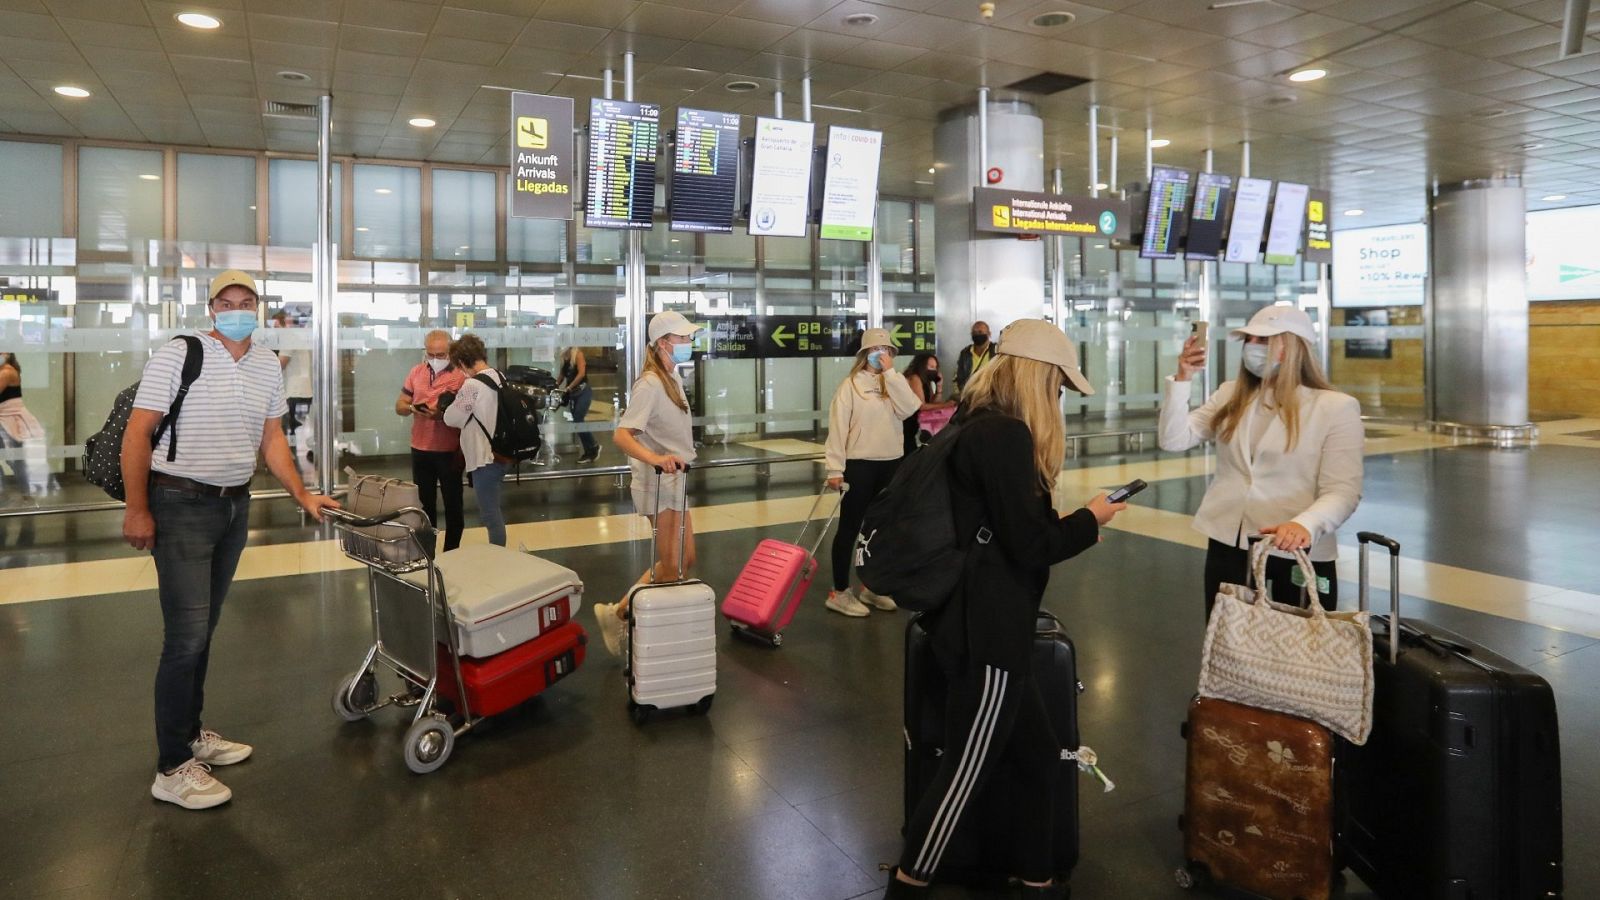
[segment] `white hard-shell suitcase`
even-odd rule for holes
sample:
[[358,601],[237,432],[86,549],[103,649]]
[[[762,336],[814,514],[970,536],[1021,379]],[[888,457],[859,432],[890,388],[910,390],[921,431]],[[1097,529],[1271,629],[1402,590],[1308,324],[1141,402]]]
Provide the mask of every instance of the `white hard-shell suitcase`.
[[[460,656],[486,659],[536,638],[577,617],[584,587],[576,572],[529,553],[489,544],[470,544],[438,555],[435,564],[444,582],[444,594],[456,627]],[[426,569],[406,576],[409,580],[427,578]]]
[[[629,593],[627,678],[630,692],[629,709],[636,723],[643,724],[654,710],[691,706],[695,712],[709,711],[716,689],[717,598],[714,589],[697,579],[639,585]],[[687,517],[680,517],[679,571],[682,572]],[[656,523],[660,521],[661,488],[658,484]],[[651,560],[656,558],[656,540],[652,530]],[[687,477],[682,481],[687,492]]]

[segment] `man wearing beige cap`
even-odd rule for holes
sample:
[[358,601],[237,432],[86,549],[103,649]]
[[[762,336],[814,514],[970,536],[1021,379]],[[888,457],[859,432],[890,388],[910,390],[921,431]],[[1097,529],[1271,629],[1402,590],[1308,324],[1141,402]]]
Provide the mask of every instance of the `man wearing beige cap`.
[[272,472],[302,508],[320,522],[323,508],[339,506],[331,497],[310,494],[301,481],[281,424],[287,410],[281,366],[270,351],[251,344],[260,301],[253,277],[231,269],[213,278],[208,296],[213,329],[196,335],[201,353],[201,371],[184,396],[179,413],[156,441],[157,430],[180,395],[187,343],[172,341],[156,351],[145,366],[121,447],[121,466],[127,493],[123,535],[135,549],[153,551],[165,637],[155,682],[155,715],[159,758],[151,796],[192,810],[213,807],[230,800],[232,792],[209,774],[210,766],[241,762],[253,752],[251,746],[227,740],[200,724],[210,640],[247,539],[250,484],[260,450]]

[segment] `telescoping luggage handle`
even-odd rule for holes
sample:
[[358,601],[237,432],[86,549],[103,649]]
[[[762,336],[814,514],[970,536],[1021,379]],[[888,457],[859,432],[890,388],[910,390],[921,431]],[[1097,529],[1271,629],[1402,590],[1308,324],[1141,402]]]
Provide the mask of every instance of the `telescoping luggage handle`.
[[1397,663],[1401,631],[1399,566],[1400,544],[1393,539],[1374,532],[1361,531],[1357,535],[1359,546],[1359,609],[1364,612],[1369,610],[1370,575],[1369,570],[1369,544],[1377,543],[1388,549],[1390,560],[1390,578],[1389,587],[1391,604],[1390,621],[1389,658],[1391,665]]
[[[664,487],[665,471],[657,465],[654,469],[657,476],[656,504],[655,516],[652,522],[652,540],[651,549],[652,569],[658,554],[658,534]],[[684,582],[686,574],[684,566],[686,546],[686,528],[688,515],[678,516],[679,522],[678,562],[676,570],[678,575],[677,582]],[[687,513],[687,473],[689,469],[689,463],[681,463],[682,467],[678,473],[681,477],[684,513]]]
[[[839,502],[835,503],[828,517],[824,521],[816,539],[808,550],[808,555],[814,558],[819,551],[822,542],[833,523],[840,514],[844,495],[849,489],[848,484],[842,484],[838,492],[839,496]],[[803,546],[802,542],[806,533],[815,520],[815,513],[823,498],[829,495],[833,491],[825,489],[822,493],[818,494],[806,516],[799,533],[796,537],[794,543]]]

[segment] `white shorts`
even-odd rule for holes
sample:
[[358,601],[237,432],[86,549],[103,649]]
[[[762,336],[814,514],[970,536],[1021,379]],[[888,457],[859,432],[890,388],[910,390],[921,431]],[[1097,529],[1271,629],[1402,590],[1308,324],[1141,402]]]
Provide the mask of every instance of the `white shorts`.
[[657,487],[658,481],[665,493],[660,499],[661,509],[682,511],[688,509],[685,494],[685,475],[681,473],[658,476],[653,471],[647,476],[633,475],[631,482],[631,494],[635,510],[638,514],[649,517],[655,515],[657,508]]

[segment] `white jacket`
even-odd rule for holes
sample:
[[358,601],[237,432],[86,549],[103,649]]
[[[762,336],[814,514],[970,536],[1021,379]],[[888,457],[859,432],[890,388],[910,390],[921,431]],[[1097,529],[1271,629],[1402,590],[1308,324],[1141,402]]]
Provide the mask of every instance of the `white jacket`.
[[[470,373],[458,392],[455,400],[444,412],[442,419],[446,425],[461,430],[461,449],[465,462],[465,471],[470,472],[495,461],[490,439],[497,424],[499,394]],[[504,384],[504,376],[492,367],[484,370],[497,384]]]
[[904,452],[903,420],[917,412],[922,404],[901,373],[892,369],[882,373],[887,396],[879,389],[878,374],[867,369],[844,381],[835,392],[830,406],[829,433],[826,442],[825,464],[828,478],[843,476],[847,459],[892,460],[900,458]]
[[[1262,527],[1292,521],[1305,527],[1314,539],[1308,555],[1316,562],[1337,560],[1336,530],[1352,515],[1362,497],[1364,433],[1358,400],[1343,393],[1300,388],[1299,435],[1294,450],[1287,449],[1287,431],[1281,419],[1275,415],[1252,454],[1249,444],[1250,414],[1236,427],[1233,438],[1217,446],[1217,470],[1194,518],[1194,528],[1215,541],[1241,548],[1248,547],[1248,537]],[[1162,449],[1179,453],[1216,437],[1211,422],[1235,389],[1236,382],[1225,382],[1200,408],[1189,411],[1191,383],[1168,378],[1160,411],[1159,442]]]

